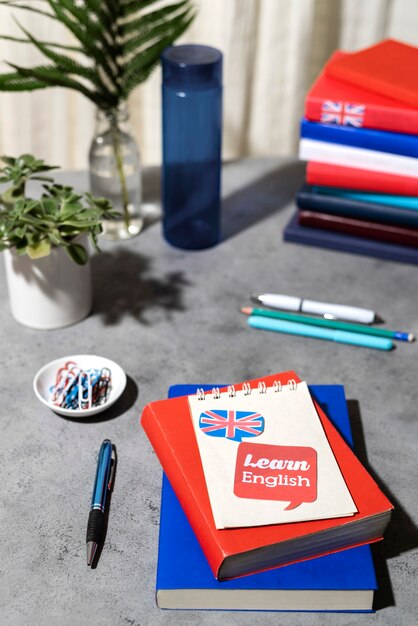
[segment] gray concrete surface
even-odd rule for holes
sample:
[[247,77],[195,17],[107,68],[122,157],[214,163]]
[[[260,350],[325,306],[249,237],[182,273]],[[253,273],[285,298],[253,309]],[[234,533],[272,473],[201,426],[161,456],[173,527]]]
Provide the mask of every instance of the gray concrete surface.
[[[418,344],[401,344],[391,353],[251,330],[237,310],[248,303],[248,293],[268,290],[374,308],[385,318],[387,327],[418,333],[418,267],[282,243],[282,230],[292,211],[292,198],[303,177],[303,165],[291,161],[257,160],[226,164],[223,172],[225,240],[214,249],[192,253],[169,247],[162,238],[160,224],[156,222],[134,240],[121,244],[103,243],[103,253],[93,259],[95,306],[89,318],[70,328],[48,332],[36,331],[19,326],[10,316],[2,263],[0,268],[1,398],[0,623],[5,626],[57,626],[264,625],[413,625],[417,623],[416,547],[417,543],[417,404]],[[239,381],[292,368],[311,384],[345,384],[358,451],[374,471],[397,508],[385,540],[376,548],[376,566],[380,584],[376,615],[185,612],[163,612],[156,607],[154,597],[160,494],[161,468],[138,422],[144,404],[165,396],[168,386],[175,383]],[[97,419],[78,421],[61,418],[41,405],[32,392],[32,379],[38,368],[53,358],[81,352],[106,355],[120,363],[130,377],[126,393],[118,403]],[[105,436],[117,445],[119,461],[105,544],[96,570],[86,567],[85,532],[97,451]],[[158,189],[158,171],[147,172],[146,188],[151,197]],[[87,176],[80,174],[63,178],[83,187]]]

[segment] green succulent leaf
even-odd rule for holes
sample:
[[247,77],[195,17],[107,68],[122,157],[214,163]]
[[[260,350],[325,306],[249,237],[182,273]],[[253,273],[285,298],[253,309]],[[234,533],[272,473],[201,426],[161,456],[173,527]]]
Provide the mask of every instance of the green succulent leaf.
[[15,233],[14,233],[17,238],[21,239],[25,236],[27,229],[27,225],[22,225],[21,227],[17,227],[15,230]]
[[22,212],[22,214],[26,215],[30,213],[36,215],[37,211],[36,210],[39,206],[39,201],[35,200],[28,200],[24,205]]
[[32,245],[27,246],[27,253],[30,258],[34,260],[37,259],[48,256],[51,250],[51,245],[47,238],[36,243],[30,244]]
[[56,246],[65,245],[65,242],[61,236],[58,229],[49,232],[48,235],[49,241],[50,241],[52,245]]
[[53,183],[43,185],[44,193],[40,199],[27,197],[25,188],[28,179],[46,179],[38,174],[55,168],[30,155],[25,154],[15,158],[8,156],[0,157],[3,166],[0,170],[0,181],[12,183],[0,197],[0,250],[13,247],[18,254],[26,254],[33,259],[41,258],[49,254],[53,246],[63,246],[75,263],[84,264],[87,260],[87,253],[83,246],[76,241],[78,236],[85,234],[91,237],[94,248],[98,251],[97,236],[102,230],[101,223],[103,219],[110,219],[119,214],[113,210],[111,203],[103,198],[97,198],[88,193],[82,194],[77,192],[71,187]]
[[26,254],[27,252],[27,246],[25,242],[20,242],[22,243],[18,243],[14,246],[16,251],[17,255],[22,256]]
[[80,265],[85,265],[88,260],[88,254],[86,250],[83,245],[72,243],[74,244],[69,244],[66,248],[66,250],[72,260],[76,263]]

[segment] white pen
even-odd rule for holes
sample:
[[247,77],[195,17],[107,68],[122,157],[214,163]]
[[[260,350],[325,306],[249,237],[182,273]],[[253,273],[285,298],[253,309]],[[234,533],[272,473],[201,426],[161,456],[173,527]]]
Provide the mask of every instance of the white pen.
[[374,311],[362,308],[338,304],[328,303],[315,301],[287,295],[269,293],[265,293],[260,295],[252,295],[251,298],[256,302],[272,308],[314,314],[322,316],[329,319],[338,319],[363,323],[370,324],[381,319]]

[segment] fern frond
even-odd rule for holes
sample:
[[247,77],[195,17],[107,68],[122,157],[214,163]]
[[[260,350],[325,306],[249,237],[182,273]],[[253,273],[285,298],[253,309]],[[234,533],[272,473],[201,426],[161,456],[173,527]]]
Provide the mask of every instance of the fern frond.
[[121,17],[127,18],[143,10],[156,3],[157,0],[120,0],[121,10]]
[[52,65],[48,66],[43,65],[30,68],[25,68],[9,62],[8,65],[16,70],[19,75],[26,78],[34,79],[41,82],[46,86],[57,86],[66,87],[81,92],[98,106],[100,105],[100,98],[96,92],[91,90],[82,83],[76,80],[71,78],[61,71]]
[[56,20],[56,16],[48,12],[43,10],[36,7],[25,4],[20,4],[22,3],[16,4],[9,0],[0,0],[0,6],[2,5],[12,7],[15,9],[24,10],[29,12],[33,12],[47,17]]
[[[61,49],[74,52],[78,52],[78,53],[82,52],[82,48],[75,46],[68,45],[62,44],[55,42],[43,41],[42,43],[47,46],[52,48]],[[0,39],[4,40],[11,41],[18,43],[31,44],[31,40],[12,36],[4,35],[0,35]]]
[[23,77],[15,71],[14,73],[0,74],[0,90],[3,91],[13,92],[26,91],[32,91],[42,89],[48,87],[49,85],[43,81],[38,80],[28,77]]
[[146,80],[152,71],[159,62],[162,52],[176,39],[186,30],[194,18],[194,13],[187,21],[179,24],[161,40],[142,51],[129,62],[126,68],[124,86],[128,95],[137,85]]
[[147,26],[140,26],[139,23],[136,30],[138,34],[126,40],[122,46],[124,55],[128,54],[135,51],[140,54],[139,48],[150,41],[162,39],[160,37],[165,37],[171,32],[176,32],[177,28],[189,23],[188,19],[192,17],[190,9],[187,9],[180,13],[170,20],[166,20],[158,23]]
[[69,13],[75,23],[83,25],[85,33],[88,37],[95,47],[100,46],[105,53],[115,62],[115,43],[108,31],[108,28],[111,22],[111,18],[108,13],[98,10],[94,11],[92,1],[89,6],[78,6],[71,0],[59,0],[60,5]]
[[85,0],[85,5],[97,16],[98,20],[102,25],[105,32],[111,31],[115,26],[115,21],[108,9],[108,3],[100,0]]
[[15,72],[0,74],[0,90],[9,91],[32,90],[55,86],[65,87],[79,91],[104,111],[114,111],[136,86],[146,79],[158,63],[163,50],[174,42],[188,27],[194,18],[191,0],[84,0],[83,4],[72,0],[41,0],[43,7],[34,6],[27,0],[0,0],[0,6],[33,12],[59,23],[72,35],[76,42],[70,45],[38,39],[26,29],[19,25],[25,37],[17,37],[6,35],[0,37],[6,40],[32,45],[46,57],[50,63],[26,68],[10,63]]
[[175,3],[145,14],[143,14],[139,17],[131,20],[123,25],[123,31],[125,36],[137,32],[138,29],[150,29],[153,25],[162,23],[166,18],[187,6],[191,7],[188,0],[183,0],[180,2]]
[[58,19],[62,22],[80,43],[86,56],[93,59],[98,66],[101,67],[104,72],[113,86],[117,91],[118,83],[118,74],[116,69],[108,59],[103,50],[101,45],[95,40],[94,36],[68,16],[61,6],[64,0],[57,1],[55,0],[47,0]]
[[97,73],[93,68],[82,65],[70,57],[62,54],[56,53],[48,48],[48,46],[43,42],[38,40],[27,31],[22,25],[18,23],[19,27],[37,49],[49,59],[54,62],[57,70],[64,70],[69,74],[73,74],[86,79],[100,89],[104,86],[98,79]]
[[83,25],[84,30],[91,40],[94,40],[96,46],[99,42],[100,47],[113,58],[114,54],[114,49],[113,42],[107,31],[106,26],[102,21],[106,21],[107,15],[100,10],[94,11],[82,5],[79,6],[75,4],[73,0],[60,0],[60,4],[72,17],[76,23]]

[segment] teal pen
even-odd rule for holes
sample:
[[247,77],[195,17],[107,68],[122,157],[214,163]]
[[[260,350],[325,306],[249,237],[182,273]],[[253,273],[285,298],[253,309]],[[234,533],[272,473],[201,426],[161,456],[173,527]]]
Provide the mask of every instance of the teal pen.
[[374,336],[351,332],[330,329],[321,327],[311,326],[306,324],[253,315],[248,318],[249,326],[259,329],[272,331],[295,335],[328,340],[341,343],[384,350],[389,350],[393,348],[393,342],[389,339]]

